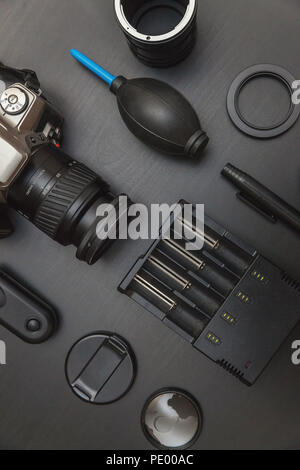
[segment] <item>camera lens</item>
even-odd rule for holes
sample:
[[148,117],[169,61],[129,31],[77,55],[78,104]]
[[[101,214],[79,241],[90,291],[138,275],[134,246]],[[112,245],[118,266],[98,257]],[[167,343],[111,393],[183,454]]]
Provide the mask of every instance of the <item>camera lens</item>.
[[129,43],[130,48],[133,52],[141,61],[150,66],[157,67],[167,67],[175,64],[186,58],[191,51],[195,43],[196,35],[197,0],[115,0],[115,8],[118,21]]
[[[95,173],[82,164],[77,162],[53,145],[45,145],[35,152],[25,169],[10,188],[7,200],[10,205],[29,220],[43,232],[59,243],[65,246],[72,244],[77,247],[77,258],[90,264],[94,264],[112,243],[109,230],[113,230],[116,235],[119,222],[122,216],[127,214],[119,207],[119,198],[110,193],[109,186]],[[105,206],[105,215],[97,216],[97,210],[101,204]],[[114,216],[114,225],[107,226],[107,221]]]

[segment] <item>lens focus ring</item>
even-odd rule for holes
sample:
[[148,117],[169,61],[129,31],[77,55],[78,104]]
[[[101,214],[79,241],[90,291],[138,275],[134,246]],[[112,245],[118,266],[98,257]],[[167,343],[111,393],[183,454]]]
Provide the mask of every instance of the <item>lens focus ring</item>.
[[55,239],[60,226],[66,214],[76,200],[88,186],[96,182],[99,178],[96,173],[88,169],[85,165],[78,163],[74,163],[72,167],[69,168],[65,174],[61,176],[51,190],[45,197],[40,205],[32,222],[42,231],[52,238]]

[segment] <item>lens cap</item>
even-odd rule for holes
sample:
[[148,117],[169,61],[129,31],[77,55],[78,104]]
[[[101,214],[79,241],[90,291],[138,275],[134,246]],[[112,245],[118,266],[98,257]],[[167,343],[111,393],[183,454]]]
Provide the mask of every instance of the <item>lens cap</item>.
[[185,392],[178,390],[162,390],[153,395],[146,403],[142,413],[142,426],[145,436],[152,444],[160,449],[184,449],[190,447],[198,439],[202,426],[202,416],[200,408],[195,399]]
[[135,376],[135,363],[134,356],[130,348],[125,341],[116,335],[107,333],[99,333],[84,338],[75,344],[72,348],[66,360],[66,374],[68,382],[74,393],[80,398],[87,402],[95,404],[106,404],[111,403],[121,398],[130,388],[133,383]]

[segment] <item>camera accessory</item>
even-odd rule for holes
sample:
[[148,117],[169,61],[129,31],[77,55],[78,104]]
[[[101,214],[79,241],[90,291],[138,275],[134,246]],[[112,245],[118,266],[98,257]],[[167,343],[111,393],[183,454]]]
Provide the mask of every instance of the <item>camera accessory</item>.
[[147,299],[155,307],[160,311],[159,315],[160,319],[166,318],[166,322],[170,321],[174,327],[185,333],[187,338],[197,336],[201,333],[210,320],[210,317],[208,313],[200,310],[197,306],[186,298],[181,297],[174,291],[154,277],[150,275],[146,269],[142,269],[139,273],[134,276],[132,286],[134,292],[139,293],[142,297]]
[[56,315],[54,309],[42,299],[22,285],[5,272],[0,270],[0,324],[24,341],[33,344],[38,344],[46,341],[53,333],[57,323]]
[[186,296],[186,298],[195,304],[211,319],[222,304],[222,297],[212,290],[194,279],[179,266],[156,250],[147,260],[144,266],[148,273],[167,284],[173,289],[181,293]]
[[73,57],[103,80],[110,86],[110,90],[116,95],[120,113],[129,130],[138,138],[151,147],[159,151],[176,156],[186,156],[194,159],[199,158],[209,141],[207,134],[202,130],[198,116],[189,102],[176,90],[166,83],[151,78],[143,78],[128,80],[121,76],[115,77],[81,53],[73,49],[71,53]]
[[[173,236],[178,222],[182,221],[186,226],[190,223],[177,217],[176,224],[172,218],[162,227],[160,239],[152,243],[145,255],[141,256],[119,286],[120,291],[133,299],[193,345],[197,349],[246,384],[251,385],[256,381],[299,320],[300,284],[287,274],[211,219],[205,216],[205,234],[201,234],[204,241],[202,250],[188,252],[185,246],[186,240],[165,239],[169,227],[173,228]],[[196,238],[200,236],[197,225],[195,208],[193,233]],[[200,264],[209,260],[207,268]],[[219,282],[223,276],[225,282]]]
[[167,67],[175,64],[186,58],[193,48],[196,38],[196,25],[198,0],[115,0],[115,9],[118,21],[126,37],[131,50],[141,61],[147,65],[155,67]]
[[9,218],[7,214],[6,208],[7,207],[1,204],[0,205],[0,239],[6,238],[12,234],[13,232],[13,227]]
[[207,226],[205,233],[199,233],[193,224],[180,218],[177,222],[183,226],[185,233],[188,232],[193,237],[195,237],[204,243],[205,249],[214,256],[218,258],[220,262],[225,263],[227,267],[237,275],[239,276],[243,274],[248,267],[249,263],[249,256],[245,253],[237,248],[230,240],[226,240],[218,237]]
[[227,164],[221,174],[234,184],[241,191],[236,196],[242,201],[258,212],[270,221],[276,223],[278,219],[281,220],[298,232],[300,232],[300,212],[298,211],[283,200],[252,177],[238,169],[231,164]]
[[142,428],[145,435],[151,444],[160,449],[173,449],[182,450],[192,446],[199,437],[202,427],[202,414],[199,406],[195,399],[186,392],[176,389],[163,389],[151,396],[147,401],[142,412]]
[[[106,231],[107,217],[97,217],[97,209],[100,205],[106,206],[108,215],[116,212],[116,230],[121,217],[126,215],[120,208],[118,197],[110,192],[109,186],[95,173],[60,150],[62,136],[63,118],[41,92],[40,85],[34,72],[16,70],[0,65],[2,95],[0,101],[0,197],[51,238],[64,246],[71,245],[77,246],[77,258],[93,265],[102,255],[114,239]],[[110,227],[114,235],[115,227]]]
[[[292,85],[295,79],[288,71],[281,67],[267,64],[262,64],[253,66],[245,70],[235,79],[230,88],[227,99],[227,107],[229,115],[235,126],[245,133],[253,137],[264,139],[272,138],[281,135],[290,129],[296,122],[300,115],[300,106],[295,105],[292,100],[293,90]],[[246,119],[244,118],[239,105],[239,99],[242,91],[246,84],[259,77],[269,77],[274,78],[282,83],[287,90],[290,96],[290,105],[288,113],[285,118],[278,123],[277,124],[264,127],[251,123]]]
[[209,260],[209,258],[194,252],[188,252],[185,248],[185,242],[178,239],[177,240],[169,239],[164,239],[157,250],[162,253],[168,255],[169,259],[175,260],[178,264],[183,266],[187,270],[200,275],[203,280],[213,287],[215,291],[220,293],[221,295],[226,296],[232,291],[236,283],[236,278],[227,270],[224,267],[221,263],[219,265]]
[[100,333],[85,337],[76,343],[72,348],[68,355],[65,368],[67,380],[74,393],[80,398],[87,402],[94,404],[107,404],[118,400],[127,393],[133,383],[135,376],[135,360],[134,355],[131,349],[125,341],[117,335],[109,333]]

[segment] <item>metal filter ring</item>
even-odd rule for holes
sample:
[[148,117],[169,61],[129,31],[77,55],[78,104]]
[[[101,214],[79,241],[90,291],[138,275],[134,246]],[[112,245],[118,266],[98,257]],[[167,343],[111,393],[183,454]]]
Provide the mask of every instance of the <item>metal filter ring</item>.
[[203,420],[201,411],[199,406],[195,399],[186,392],[178,389],[164,389],[157,392],[148,399],[142,411],[141,421],[143,432],[150,443],[159,449],[163,449],[182,450],[191,447],[196,441],[201,433]]
[[[279,66],[267,64],[259,64],[251,67],[245,70],[235,79],[230,88],[227,99],[227,107],[229,115],[235,126],[243,132],[253,137],[264,139],[272,138],[281,135],[290,129],[296,122],[300,115],[300,106],[294,104],[292,100],[293,88],[293,83],[295,79],[291,73]],[[247,83],[252,80],[259,77],[271,77],[276,79],[286,87],[291,97],[290,108],[285,118],[278,123],[267,127],[257,126],[244,118],[240,110],[239,103],[239,98],[242,90]]]
[[[141,61],[147,65],[154,67],[167,67],[175,64],[186,58],[193,48],[196,38],[197,0],[146,0],[142,1],[134,0],[115,0],[115,9],[118,21],[128,41],[131,50]],[[150,13],[159,8],[169,9],[171,14],[177,14],[180,19],[176,25],[172,24],[166,31],[158,34],[154,34],[139,27],[141,21]]]

